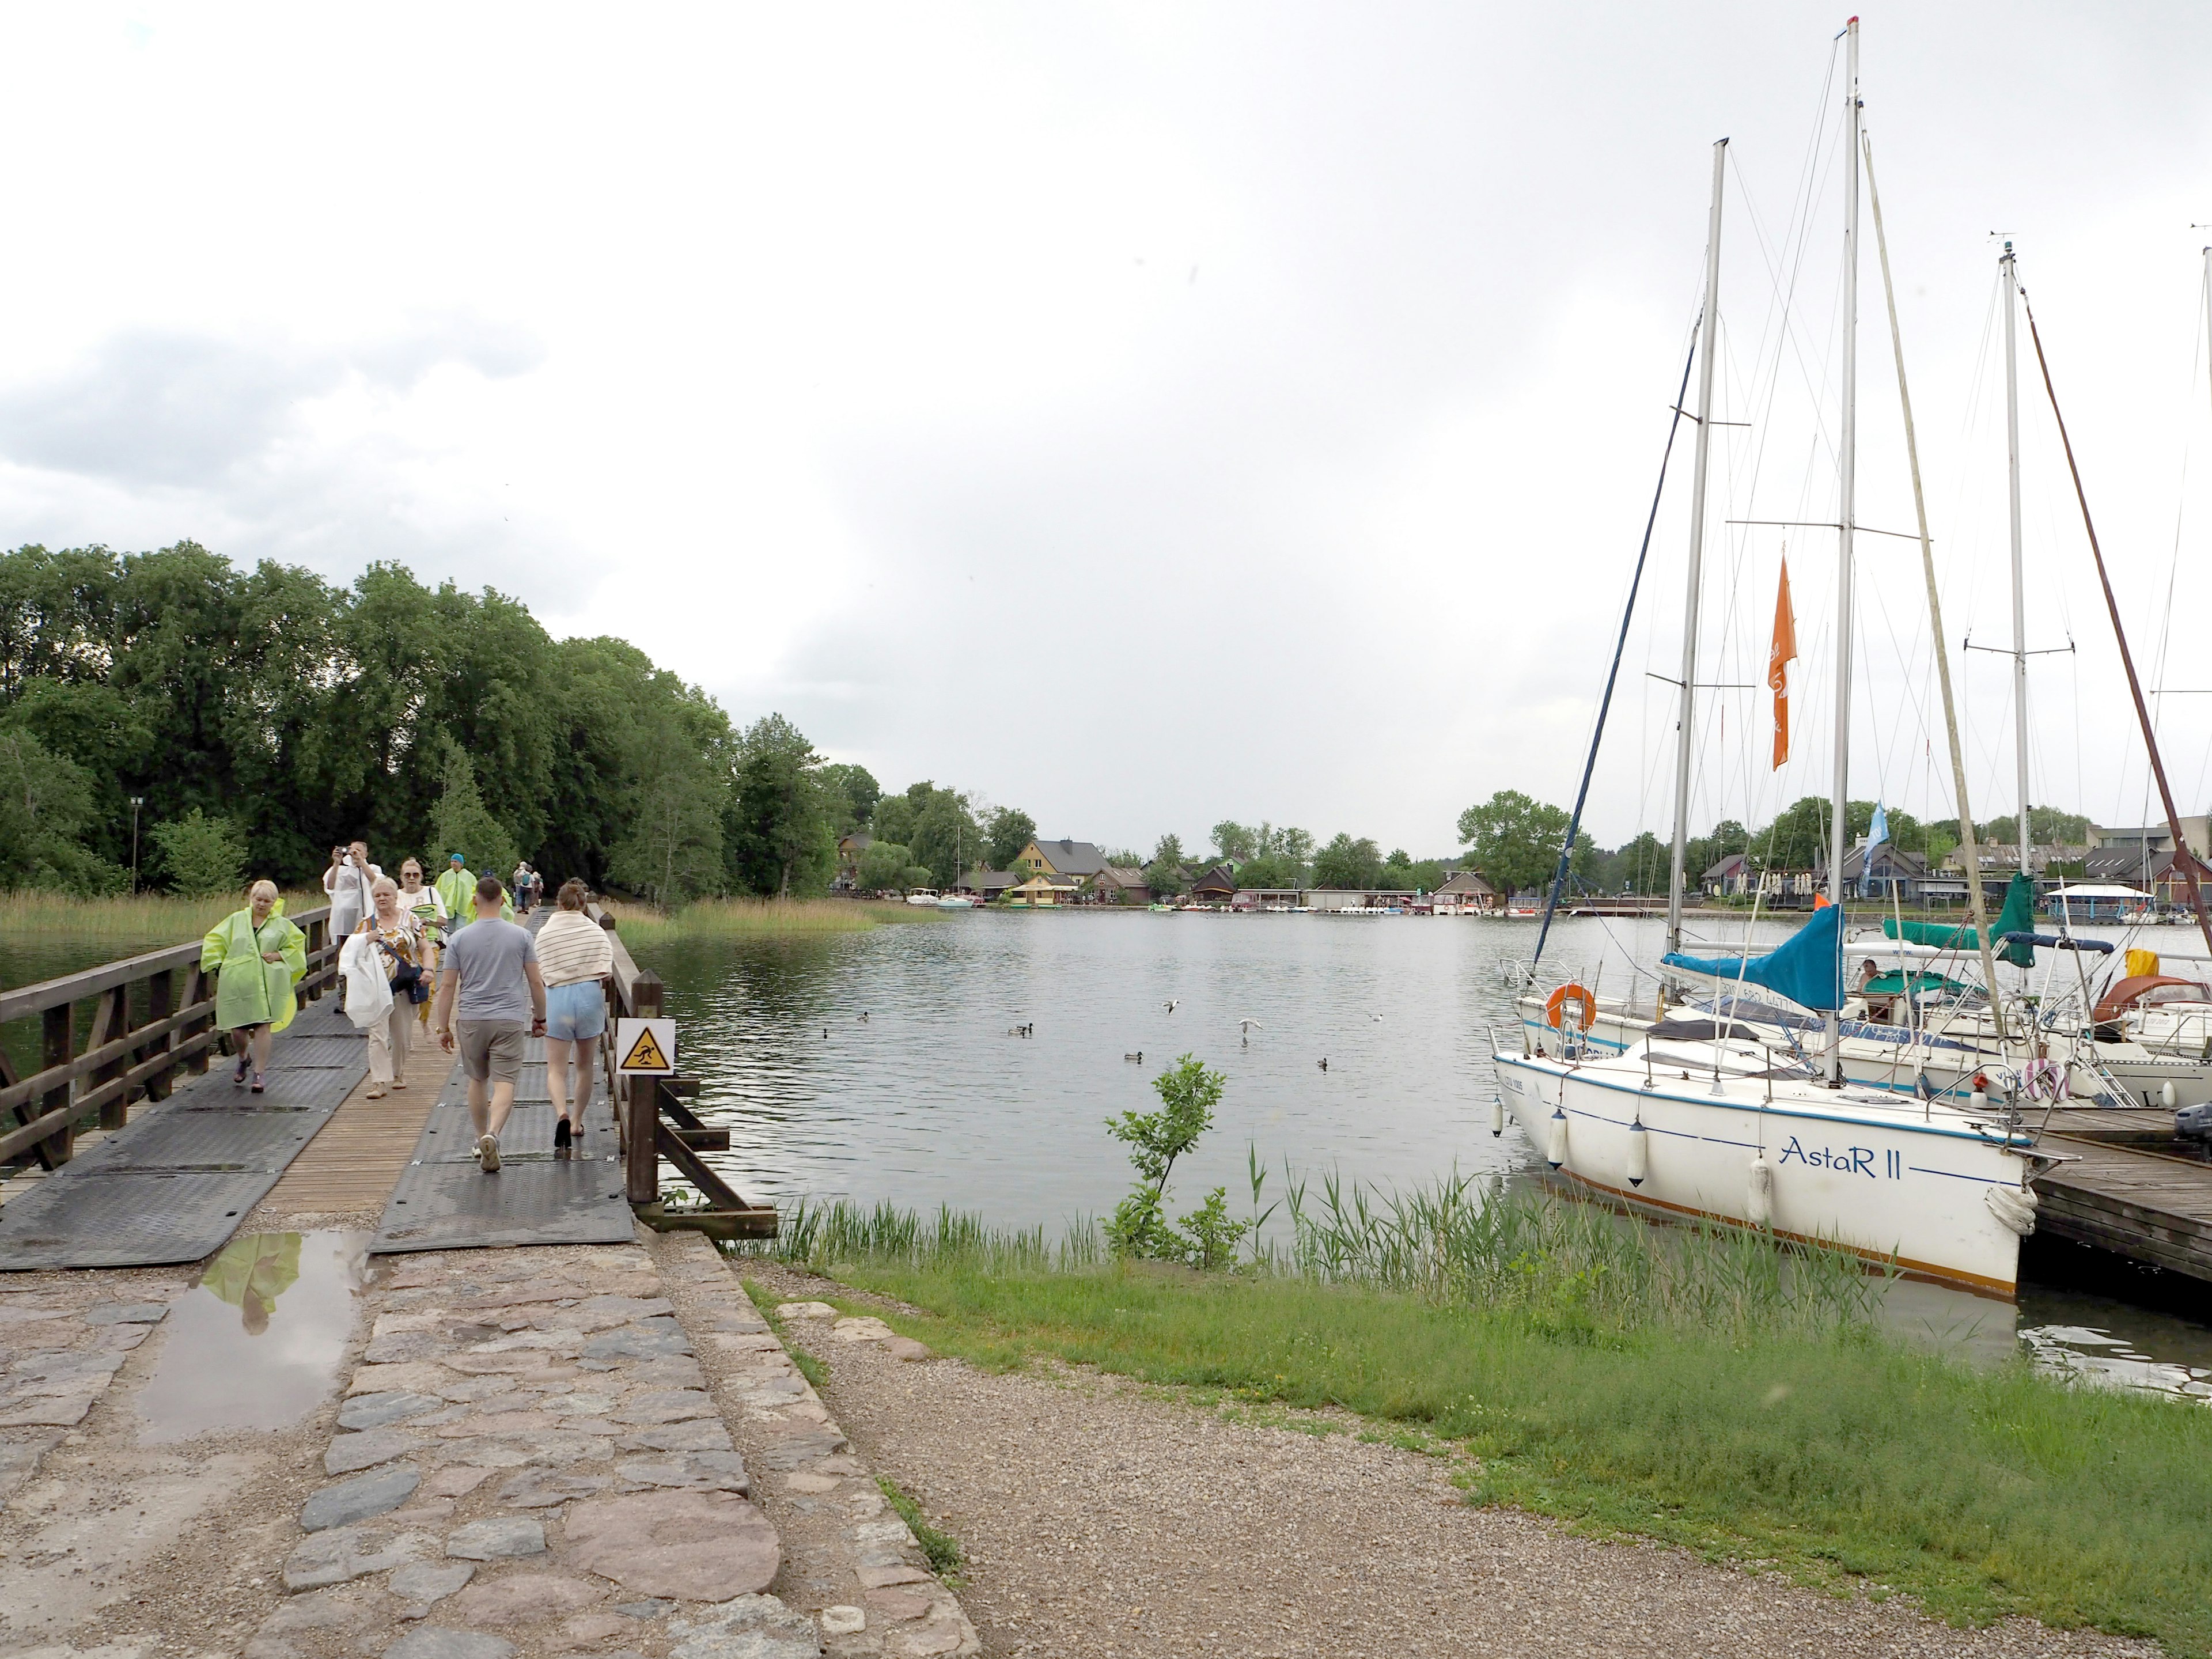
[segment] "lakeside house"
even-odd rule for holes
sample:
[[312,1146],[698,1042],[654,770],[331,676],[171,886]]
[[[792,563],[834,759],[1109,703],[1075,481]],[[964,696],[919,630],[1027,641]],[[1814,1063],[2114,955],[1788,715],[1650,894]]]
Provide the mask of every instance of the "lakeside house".
[[1297,889],[1250,889],[1238,888],[1231,899],[1231,908],[1238,911],[1286,912],[1297,908],[1301,901],[1301,890]]
[[1434,915],[1474,914],[1495,910],[1504,900],[1494,885],[1473,869],[1460,869],[1450,875],[1431,895]]
[[854,890],[858,884],[858,866],[861,857],[873,843],[875,838],[864,829],[840,837],[837,846],[837,870],[831,884],[833,891],[848,892]]
[[1089,879],[1088,892],[1093,902],[1103,904],[1148,905],[1152,900],[1146,873],[1139,868],[1106,865]]
[[1021,880],[1021,877],[1013,872],[994,872],[978,868],[966,872],[956,879],[951,890],[956,894],[981,898],[987,902],[996,900]]
[[1335,912],[1374,909],[1411,909],[1420,895],[1411,890],[1346,890],[1319,889],[1307,890],[1304,895],[1305,907],[1314,911]]
[[1001,896],[1006,903],[1018,907],[1037,908],[1057,908],[1075,902],[1080,890],[1078,883],[1072,878],[1044,872],[1037,872],[1005,889]]
[[1237,894],[1237,860],[1225,860],[1209,867],[1192,882],[1188,894],[1189,902],[1197,904],[1224,904],[1231,902]]
[[[2084,883],[2128,886],[2147,891],[2167,905],[2187,905],[2188,886],[2170,828],[2162,823],[2148,826],[2109,829],[2091,825],[2090,843],[2081,863]],[[2212,857],[2212,817],[2197,816],[2180,818],[2184,848],[2201,866]]]
[[[1922,884],[1929,872],[1924,856],[1899,848],[1887,840],[1870,850],[1863,839],[1844,855],[1841,873],[1845,894],[1863,898],[1892,900],[1903,906],[1917,906],[1921,901]],[[1815,891],[1827,891],[1828,873],[1825,859],[1810,872]]]
[[1026,878],[1039,875],[1063,878],[1079,883],[1093,878],[1107,866],[1107,860],[1097,844],[1063,838],[1057,840],[1032,839],[1013,860],[1011,866],[1018,877]]

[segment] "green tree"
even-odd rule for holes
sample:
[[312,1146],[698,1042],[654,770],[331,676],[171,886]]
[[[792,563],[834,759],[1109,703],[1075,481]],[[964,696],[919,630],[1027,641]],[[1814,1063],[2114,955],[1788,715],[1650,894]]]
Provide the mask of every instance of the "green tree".
[[1155,1113],[1127,1112],[1106,1123],[1109,1134],[1126,1144],[1139,1181],[1105,1226],[1110,1247],[1118,1256],[1150,1257],[1182,1255],[1181,1243],[1164,1218],[1168,1182],[1176,1162],[1193,1149],[1211,1122],[1225,1086],[1225,1078],[1186,1054],[1152,1082],[1162,1108]]
[[1570,819],[1565,810],[1542,803],[1515,790],[1500,790],[1488,802],[1471,806],[1460,815],[1458,834],[1468,848],[1468,858],[1492,884],[1509,894],[1548,886],[1557,867]]
[[734,787],[730,797],[725,844],[727,864],[735,885],[744,891],[784,897],[816,896],[825,890],[835,871],[836,836],[833,805],[825,799],[819,774],[823,761],[806,738],[783,715],[772,714],[748,726],[738,741]]
[[1260,832],[1236,822],[1225,820],[1212,826],[1211,835],[1217,860],[1233,860],[1241,865],[1258,857],[1262,848]]
[[9,721],[0,720],[0,887],[45,888],[88,896],[119,890],[127,880],[125,871],[84,848],[79,838],[93,810],[93,782],[85,769],[65,757],[50,753],[33,734]]
[[720,889],[724,877],[722,812],[729,790],[728,775],[711,746],[702,747],[702,735],[710,737],[712,724],[701,711],[674,703],[659,712],[660,718],[641,721],[629,758],[635,781],[635,803],[629,833],[614,851],[610,872],[617,882],[667,908]]
[[[1671,848],[1647,830],[1622,845],[1613,856],[1611,878],[1606,884],[1608,890],[1618,888],[1637,895],[1653,896],[1664,894],[1671,870]],[[1715,860],[1711,860],[1692,875],[1698,875]]]
[[902,889],[908,885],[907,873],[913,862],[909,851],[904,845],[876,840],[860,854],[856,879],[860,890],[878,891]]
[[868,827],[882,791],[876,779],[863,767],[854,763],[830,763],[821,768],[820,780],[830,804],[836,830],[840,837]]
[[1036,825],[1030,815],[1015,808],[995,808],[984,827],[988,837],[989,868],[995,871],[1010,871],[1016,857],[1036,836]]
[[196,806],[180,818],[154,825],[149,834],[173,890],[186,896],[200,896],[234,892],[241,888],[248,852],[246,838],[236,825],[225,817],[208,817]]
[[449,744],[443,769],[444,788],[429,817],[434,843],[430,862],[440,864],[459,852],[478,875],[493,874],[505,882],[520,855],[509,832],[487,808],[477,786],[473,759],[465,750]]
[[1156,896],[1164,897],[1185,893],[1189,890],[1190,879],[1179,836],[1170,833],[1158,838],[1153,857],[1144,868],[1149,890]]
[[[2084,815],[2072,814],[2048,805],[2031,805],[2029,812],[2030,839],[2036,844],[2087,844],[2090,821]],[[2016,812],[1988,821],[1978,826],[1979,838],[1984,842],[1993,839],[2001,846],[2018,844],[2018,816]]]
[[1346,832],[1340,832],[1315,854],[1313,864],[1314,884],[1323,889],[1358,890],[1374,889],[1379,885],[1383,860],[1376,842],[1370,838],[1354,839]]

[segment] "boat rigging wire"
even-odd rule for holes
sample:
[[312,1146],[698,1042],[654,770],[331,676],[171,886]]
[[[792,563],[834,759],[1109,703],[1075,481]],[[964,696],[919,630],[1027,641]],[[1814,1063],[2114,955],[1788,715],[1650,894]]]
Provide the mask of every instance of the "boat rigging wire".
[[1686,360],[1651,503],[1588,756],[1530,965],[1532,969],[1540,957],[1569,870],[1626,645],[1661,502],[1674,443],[1684,418],[1681,406],[1701,341],[1709,350],[1713,331],[1705,325],[1711,320],[1701,317]]
[[2020,290],[2039,368],[2057,426],[2119,652],[2147,746],[2150,768],[2155,776],[2175,843],[2174,865],[2181,870],[2189,890],[2191,907],[2209,949],[2212,951],[2212,916],[2206,914],[2198,877],[2199,861],[2183,836],[2178,811],[2158,750],[2154,728],[2130,650],[2119,609],[2094,528],[2083,485],[2057,399],[2030,301],[2024,286]]

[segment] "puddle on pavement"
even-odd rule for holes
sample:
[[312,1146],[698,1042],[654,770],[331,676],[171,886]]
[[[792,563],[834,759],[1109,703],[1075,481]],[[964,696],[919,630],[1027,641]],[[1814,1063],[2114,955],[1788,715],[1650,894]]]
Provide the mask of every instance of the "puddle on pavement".
[[212,1431],[281,1429],[302,1419],[330,1395],[351,1331],[357,1296],[367,1280],[369,1233],[363,1231],[241,1235],[210,1260],[198,1285],[172,1305],[155,1372],[139,1393],[135,1407],[143,1423],[141,1443],[169,1443]]

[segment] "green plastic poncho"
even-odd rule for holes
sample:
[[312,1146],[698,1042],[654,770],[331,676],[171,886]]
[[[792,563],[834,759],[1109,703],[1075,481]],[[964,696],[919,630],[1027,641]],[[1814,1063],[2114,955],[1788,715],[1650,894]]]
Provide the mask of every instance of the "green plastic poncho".
[[[257,931],[249,908],[231,914],[203,938],[202,972],[222,970],[216,997],[216,1024],[226,1031],[266,1024],[278,1032],[290,1024],[297,1007],[292,988],[306,973],[305,933],[275,908]],[[283,959],[276,963],[260,961],[263,952],[279,951]]]
[[243,1326],[250,1334],[258,1334],[270,1324],[277,1299],[298,1278],[302,1236],[295,1232],[278,1235],[250,1235],[235,1240],[219,1253],[203,1275],[200,1287],[241,1310]]
[[[464,867],[457,872],[449,866],[447,872],[437,877],[433,885],[445,900],[451,915],[449,932],[455,932],[476,918],[475,895],[478,877]],[[501,913],[503,920],[514,921],[516,916],[511,896],[503,894]]]

